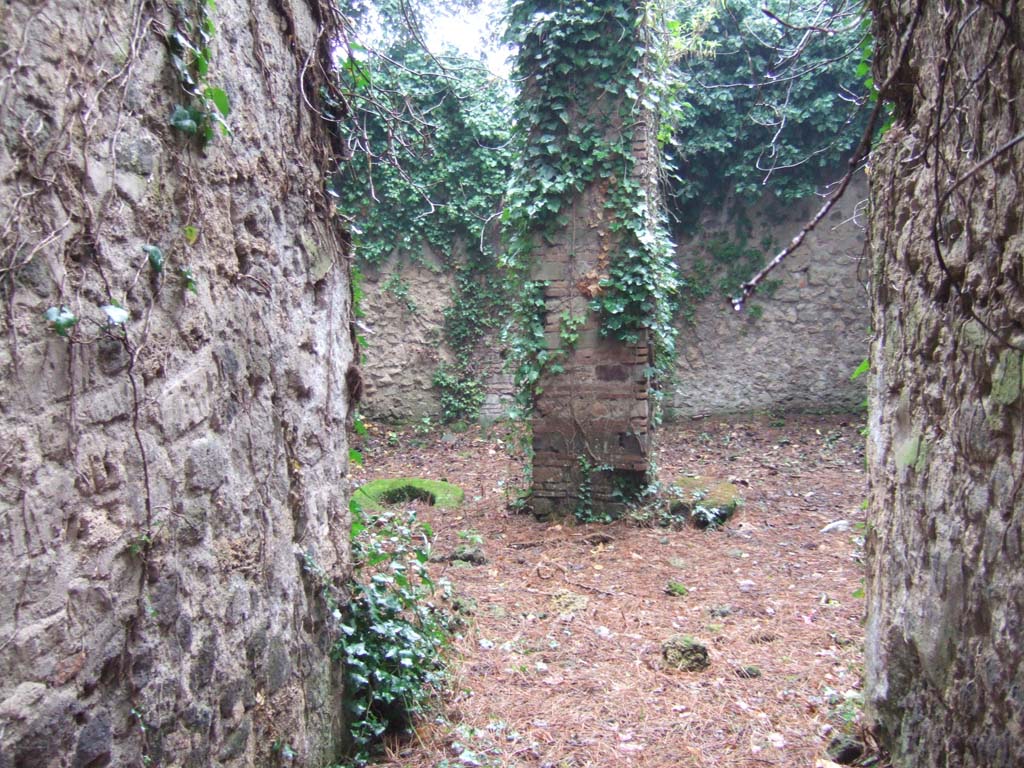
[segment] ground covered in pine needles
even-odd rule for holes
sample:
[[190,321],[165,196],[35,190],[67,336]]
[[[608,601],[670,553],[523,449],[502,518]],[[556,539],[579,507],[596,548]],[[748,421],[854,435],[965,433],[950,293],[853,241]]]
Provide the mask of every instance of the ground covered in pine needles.
[[[447,480],[465,489],[465,504],[454,510],[417,507],[436,532],[434,575],[449,581],[465,622],[452,647],[452,690],[436,720],[419,724],[414,738],[390,741],[383,765],[410,768],[472,766],[548,768],[829,766],[826,746],[843,731],[857,731],[862,676],[864,443],[859,416],[692,420],[664,427],[658,437],[659,478],[666,483],[687,474],[729,481],[739,489],[744,504],[723,529],[665,528],[628,518],[609,525],[575,524],[573,520],[539,522],[508,507],[521,485],[523,458],[514,434],[504,426],[450,433],[439,427],[403,429],[374,425],[360,443],[365,465],[356,471],[356,484],[377,478],[410,476]],[[707,646],[709,666],[701,672],[673,671],[662,658],[662,643],[683,634]],[[486,563],[444,562],[444,556],[467,544],[479,549]]]

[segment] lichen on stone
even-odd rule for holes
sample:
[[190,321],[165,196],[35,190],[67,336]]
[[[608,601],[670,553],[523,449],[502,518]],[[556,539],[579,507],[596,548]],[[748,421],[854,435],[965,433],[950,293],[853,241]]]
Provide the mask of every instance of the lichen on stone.
[[1024,353],[1011,349],[1006,349],[1002,353],[993,372],[990,399],[995,403],[1002,406],[1009,406],[1019,399],[1024,388]]

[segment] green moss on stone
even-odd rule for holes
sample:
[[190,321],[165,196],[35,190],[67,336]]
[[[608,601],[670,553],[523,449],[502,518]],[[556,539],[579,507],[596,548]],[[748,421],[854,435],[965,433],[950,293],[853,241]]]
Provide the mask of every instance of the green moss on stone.
[[1001,355],[992,376],[991,400],[998,405],[1009,406],[1019,399],[1024,388],[1024,353],[1015,350],[1007,349]]
[[960,335],[961,343],[976,350],[984,349],[988,340],[988,333],[978,321],[972,319],[965,322],[960,330]]
[[918,434],[915,434],[901,443],[897,449],[895,457],[897,467],[901,469],[913,467],[915,471],[920,472],[926,467],[929,448],[928,441]]
[[670,504],[670,517],[686,516],[698,528],[716,528],[721,526],[731,517],[743,501],[735,484],[710,478],[683,476],[675,481],[676,497]]
[[441,481],[418,478],[391,478],[374,480],[357,489],[352,497],[352,503],[364,510],[380,509],[390,504],[402,503],[414,500],[423,500],[432,505],[443,508],[454,508],[462,503],[464,495],[462,489],[455,485]]
[[703,671],[709,667],[710,663],[708,651],[706,644],[688,635],[676,635],[671,637],[662,644],[662,657],[670,669],[692,672]]
[[737,487],[731,483],[710,478],[685,476],[677,479],[674,484],[684,492],[684,496],[689,495],[699,500],[702,505],[725,509],[734,510],[742,501]]

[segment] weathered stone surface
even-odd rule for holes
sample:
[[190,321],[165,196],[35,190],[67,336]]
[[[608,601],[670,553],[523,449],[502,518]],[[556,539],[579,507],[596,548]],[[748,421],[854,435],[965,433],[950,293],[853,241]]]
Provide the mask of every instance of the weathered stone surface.
[[[971,768],[1024,765],[1024,570],[1021,565],[1024,512],[1024,414],[1021,407],[1019,356],[1024,344],[1024,276],[1020,249],[1024,153],[1016,143],[1024,129],[1024,107],[1020,100],[1024,61],[1007,41],[1018,41],[1024,17],[1018,4],[911,2],[907,0],[876,0],[876,84],[892,79],[897,118],[872,156],[870,233],[874,335],[871,358],[869,463],[872,491],[866,651],[867,702],[896,765]],[[906,60],[897,60],[906,40]]]
[[110,764],[112,751],[112,735],[110,721],[102,714],[98,714],[80,730],[72,764],[73,768],[99,768]]
[[[393,421],[413,420],[424,416],[437,417],[440,412],[440,399],[432,384],[434,372],[440,363],[455,358],[443,342],[444,310],[450,303],[454,283],[452,270],[445,268],[438,256],[424,248],[423,263],[407,263],[407,256],[396,255],[380,268],[366,268],[362,306],[366,316],[367,333],[362,365],[366,386],[366,395],[360,410],[370,417]],[[396,274],[408,289],[408,294],[403,298],[384,288]]]
[[213,491],[220,487],[232,473],[227,454],[222,442],[216,438],[202,438],[189,445],[185,468],[189,489],[196,491]]
[[[670,415],[685,417],[755,411],[847,411],[859,407],[865,398],[864,378],[851,382],[850,375],[868,354],[870,317],[867,304],[863,199],[866,195],[864,179],[859,177],[836,207],[831,217],[808,236],[804,244],[771,277],[782,281],[774,291],[758,293],[749,305],[759,309],[737,313],[717,289],[696,306],[694,325],[681,325],[676,381],[665,403]],[[774,246],[764,252],[768,258],[791,239],[822,204],[818,198],[784,206],[767,196],[748,211],[752,230],[749,240],[753,245],[766,236]],[[679,263],[685,272],[696,259],[709,260],[700,250],[701,240],[719,233],[735,236],[725,209],[706,214],[698,240],[679,244]]]
[[[340,735],[341,699],[318,595],[301,563],[307,553],[335,580],[348,574],[346,473],[346,372],[353,358],[344,242],[323,192],[323,171],[330,163],[329,133],[294,90],[301,79],[316,95],[315,62],[332,30],[328,3],[222,0],[216,4],[208,84],[230,93],[232,135],[215,137],[205,148],[167,123],[174,107],[188,98],[177,81],[165,36],[179,7],[188,15],[210,3],[116,3],[82,0],[48,3],[12,0],[0,12],[0,55],[6,75],[0,125],[0,359],[0,765],[48,767],[120,765],[270,766],[274,739],[286,739],[305,766],[330,765]],[[44,311],[63,304],[81,319],[66,339],[47,328]],[[101,308],[114,299],[130,312],[124,326],[109,326]],[[167,259],[160,275],[149,267],[143,245],[159,245]],[[195,277],[195,293],[185,289],[183,267]]]

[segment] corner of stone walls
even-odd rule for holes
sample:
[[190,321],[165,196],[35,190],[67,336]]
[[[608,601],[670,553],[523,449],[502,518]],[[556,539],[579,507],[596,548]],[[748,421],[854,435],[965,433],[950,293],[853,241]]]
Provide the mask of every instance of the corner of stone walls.
[[[666,402],[667,416],[683,418],[742,412],[849,412],[861,407],[866,395],[863,379],[851,381],[850,376],[868,353],[870,317],[866,293],[867,272],[864,260],[864,212],[865,184],[863,180],[852,185],[830,215],[771,277],[781,282],[775,290],[755,295],[744,312],[738,313],[716,287],[718,275],[711,271],[712,294],[696,306],[695,323],[681,325],[676,380]],[[745,212],[752,224],[751,244],[766,237],[774,244],[766,259],[787,244],[816,211],[820,201],[815,199],[781,209],[781,204],[766,197]],[[685,272],[701,255],[701,239],[719,232],[732,236],[732,224],[725,218],[708,217],[696,239],[679,244],[679,263]]]

